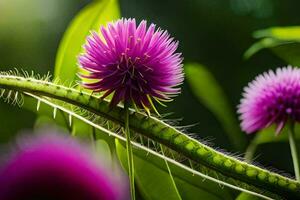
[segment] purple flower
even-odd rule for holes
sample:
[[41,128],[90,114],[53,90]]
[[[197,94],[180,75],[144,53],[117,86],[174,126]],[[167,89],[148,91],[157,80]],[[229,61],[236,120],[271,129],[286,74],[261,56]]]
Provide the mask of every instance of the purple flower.
[[91,154],[77,142],[69,138],[54,134],[42,134],[34,138],[22,138],[17,150],[12,155],[4,165],[0,167],[0,200],[33,200],[37,199],[50,200],[84,200],[115,200],[120,199],[120,185],[115,183],[107,173],[108,171],[98,165],[95,159],[92,159]]
[[246,87],[244,89],[243,99],[238,107],[238,113],[240,113],[241,125],[244,132],[251,133],[263,129],[273,124],[277,125],[276,133],[279,133],[287,122],[289,120],[296,122],[300,122],[300,69],[289,66],[282,68],[278,68],[275,73],[271,70],[260,75]]
[[79,65],[89,74],[81,73],[82,83],[85,88],[98,92],[104,92],[103,98],[113,93],[111,104],[115,105],[121,102],[131,102],[141,108],[147,109],[153,107],[152,99],[159,101],[170,101],[172,96],[177,94],[181,91],[177,86],[181,84],[183,80],[182,58],[180,53],[175,53],[178,45],[178,42],[171,38],[167,31],[164,31],[152,24],[147,28],[147,21],[142,21],[137,27],[135,19],[121,19],[115,22],[110,23],[105,27],[101,27],[100,34],[93,32],[87,39],[87,43],[84,47],[86,52],[79,57]]

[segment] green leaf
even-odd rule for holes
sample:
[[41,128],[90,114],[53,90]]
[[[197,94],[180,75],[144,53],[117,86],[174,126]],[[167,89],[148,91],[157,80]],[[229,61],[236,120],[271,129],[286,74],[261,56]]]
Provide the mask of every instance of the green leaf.
[[241,193],[236,199],[237,200],[262,200],[262,198],[255,196],[245,193]]
[[221,87],[210,72],[202,65],[198,64],[185,64],[185,71],[187,80],[194,94],[202,104],[208,108],[212,112],[222,125],[230,140],[234,146],[238,150],[243,151],[246,146],[246,139],[245,135],[241,132],[236,119],[233,113],[233,111],[228,101],[226,96]]
[[247,59],[254,55],[259,51],[263,49],[270,49],[278,56],[284,60],[288,63],[293,65],[300,66],[300,26],[293,26],[291,27],[275,27],[257,31],[253,34],[255,38],[259,38],[260,40],[252,45],[245,53],[244,56]]
[[[134,157],[135,167],[136,181],[139,187],[144,198],[147,199],[157,200],[162,199],[178,199],[175,189],[172,185],[172,181],[168,172],[164,159],[154,156],[150,154],[148,155],[146,151],[139,149],[134,149]],[[218,184],[208,180],[204,180],[201,178],[193,175],[193,174],[183,170],[180,168],[170,163],[169,165],[179,191],[181,195],[182,199],[193,200],[201,199],[218,200],[234,199],[231,191],[227,188],[221,188]],[[123,142],[116,140],[116,147],[118,156],[124,168],[127,168],[127,160],[125,148]]]
[[82,50],[82,46],[85,42],[86,37],[92,29],[98,31],[100,27],[100,25],[104,25],[108,22],[119,18],[120,14],[119,8],[117,0],[103,0],[101,1],[95,1],[82,10],[73,20],[64,35],[59,47],[56,59],[55,66],[55,77],[58,77],[63,80],[67,80],[72,81],[75,79],[78,68],[77,63],[77,57]]

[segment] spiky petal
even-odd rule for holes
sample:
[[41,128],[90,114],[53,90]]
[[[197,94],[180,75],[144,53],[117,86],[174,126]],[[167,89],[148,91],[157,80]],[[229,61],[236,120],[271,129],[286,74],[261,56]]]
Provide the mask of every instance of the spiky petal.
[[162,30],[151,23],[147,28],[147,21],[142,21],[137,27],[135,19],[121,19],[117,21],[110,23],[105,27],[101,27],[100,33],[94,32],[87,38],[87,42],[84,46],[86,52],[79,57],[79,64],[88,74],[81,73],[82,85],[86,88],[98,92],[105,92],[103,98],[113,93],[112,105],[116,105],[120,102],[131,102],[142,108],[152,108],[152,99],[160,101],[168,101],[181,90],[177,86],[181,84],[183,80],[182,58],[180,53],[176,53],[178,42],[171,38],[167,31]]
[[241,126],[244,132],[251,133],[262,129],[274,124],[278,125],[276,131],[278,134],[289,120],[296,122],[300,122],[300,69],[295,67],[288,66],[283,68],[278,68],[275,72],[271,70],[256,77],[254,81],[250,82],[248,86],[244,88],[243,98],[238,108],[238,113],[240,114]]

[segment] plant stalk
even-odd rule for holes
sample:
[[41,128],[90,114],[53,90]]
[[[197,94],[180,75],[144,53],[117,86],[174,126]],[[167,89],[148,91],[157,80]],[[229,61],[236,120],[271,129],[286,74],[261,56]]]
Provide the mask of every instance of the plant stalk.
[[130,185],[131,199],[134,200],[135,200],[135,192],[134,175],[134,167],[133,154],[131,142],[131,138],[129,126],[129,112],[130,112],[128,103],[126,103],[124,104],[125,114],[125,126],[126,144],[126,148],[127,156],[128,168]]
[[291,122],[289,126],[289,140],[291,153],[293,161],[294,170],[296,179],[299,183],[300,181],[300,177],[299,164],[297,148],[295,137],[295,131],[294,122]]

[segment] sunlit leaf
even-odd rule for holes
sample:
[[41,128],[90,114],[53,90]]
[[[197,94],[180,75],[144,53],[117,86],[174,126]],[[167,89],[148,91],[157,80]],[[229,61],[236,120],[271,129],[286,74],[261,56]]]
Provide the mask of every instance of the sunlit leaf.
[[77,63],[77,57],[80,52],[82,52],[82,46],[85,42],[85,39],[91,30],[99,30],[100,25],[104,25],[108,22],[116,19],[120,17],[120,13],[118,4],[118,0],[104,0],[100,1],[95,1],[82,10],[73,20],[64,35],[60,45],[58,51],[55,64],[55,77],[58,77],[63,80],[67,80],[71,81],[75,79],[78,68]]
[[257,38],[261,38],[268,37],[280,40],[287,41],[299,41],[300,43],[300,27],[298,26],[293,26],[289,27],[274,27],[266,29],[256,31],[255,33],[254,31],[254,37]]

